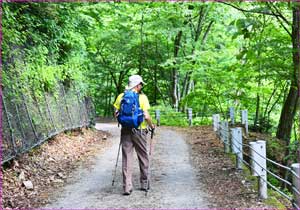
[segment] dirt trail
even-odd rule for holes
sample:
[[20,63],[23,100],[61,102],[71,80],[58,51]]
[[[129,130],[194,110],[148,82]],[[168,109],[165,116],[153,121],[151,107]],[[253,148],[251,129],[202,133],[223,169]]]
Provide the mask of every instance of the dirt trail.
[[153,156],[151,162],[151,189],[146,198],[144,192],[138,190],[139,186],[139,171],[136,157],[134,172],[133,176],[134,180],[134,192],[129,196],[122,196],[121,159],[119,162],[117,176],[115,186],[111,186],[112,174],[114,168],[120,137],[120,131],[116,124],[103,124],[98,123],[95,128],[109,132],[113,135],[108,140],[113,142],[113,146],[109,148],[103,153],[96,156],[92,166],[83,166],[74,171],[73,178],[63,189],[54,196],[53,202],[46,206],[46,208],[204,208],[211,207],[207,200],[207,195],[202,191],[203,185],[199,182],[198,171],[191,165],[189,148],[182,134],[169,128],[159,128],[155,138]]

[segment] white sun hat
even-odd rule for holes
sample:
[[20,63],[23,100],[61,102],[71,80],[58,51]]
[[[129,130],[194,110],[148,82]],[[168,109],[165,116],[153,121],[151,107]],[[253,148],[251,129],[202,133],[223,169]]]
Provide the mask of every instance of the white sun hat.
[[129,90],[133,88],[139,84],[142,83],[143,85],[147,85],[146,84],[143,80],[141,76],[137,75],[133,75],[129,77],[129,81],[127,87],[126,85],[126,90]]

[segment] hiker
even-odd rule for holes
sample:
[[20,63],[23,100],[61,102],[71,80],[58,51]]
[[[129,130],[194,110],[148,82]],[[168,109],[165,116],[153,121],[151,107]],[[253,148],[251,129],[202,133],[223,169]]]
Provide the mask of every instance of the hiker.
[[[150,106],[147,96],[141,92],[142,89],[145,84],[141,76],[137,75],[133,75],[129,77],[128,84],[125,89],[125,92],[120,94],[117,98],[114,104],[115,111],[114,115],[122,126],[121,131],[122,160],[123,187],[124,191],[123,195],[130,195],[133,189],[132,183],[133,161],[133,149],[134,147],[138,157],[140,172],[140,178],[141,190],[146,191],[149,189],[148,171],[149,163],[149,159],[147,149],[147,132],[148,134],[147,123],[153,133],[155,126],[152,122],[150,115],[148,111]],[[135,104],[135,100],[139,109],[135,109],[135,114],[131,113],[133,104]],[[131,114],[124,116],[125,109],[129,109]]]

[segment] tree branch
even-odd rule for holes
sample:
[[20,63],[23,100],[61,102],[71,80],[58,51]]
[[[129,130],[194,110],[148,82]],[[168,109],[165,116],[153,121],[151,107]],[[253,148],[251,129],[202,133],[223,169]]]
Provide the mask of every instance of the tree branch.
[[112,71],[109,71],[110,74],[116,87],[117,87],[117,81],[115,76]]
[[276,16],[280,16],[277,14],[275,14],[263,11],[255,11],[243,9],[239,7],[229,3],[222,1],[216,1],[224,4],[225,4],[234,8],[240,11],[250,13],[254,13],[267,15]]
[[207,27],[207,28],[202,39],[202,45],[204,43],[209,32],[214,21],[211,21]]
[[193,23],[191,18],[189,18],[189,23],[191,32],[191,36],[193,40],[194,38],[194,33],[196,33],[195,27]]
[[266,2],[266,3],[271,10],[272,8],[270,7],[273,7],[278,15],[286,24],[291,25],[291,23],[286,19],[275,5],[270,3],[271,2]]
[[289,25],[291,25],[291,23],[281,14],[277,8],[275,8],[275,9],[278,14],[276,14],[268,4],[267,4],[270,9],[271,9],[271,14],[270,12],[262,11],[256,11],[243,9],[239,7],[229,3],[221,1],[217,1],[224,4],[225,4],[234,8],[240,11],[250,13],[255,13],[260,14],[273,16],[277,19],[279,23],[290,36],[292,36],[291,32],[289,31],[283,23],[282,20]]
[[[290,24],[286,19],[280,12],[279,15],[275,15],[275,13],[270,5],[267,3],[268,6],[271,10],[274,15],[278,21],[279,23],[290,36],[291,38],[292,36],[291,32],[286,28],[287,27],[283,24],[282,20],[288,24],[289,26]],[[273,4],[273,7],[275,7],[276,12],[279,12],[275,6]]]
[[195,43],[197,42],[201,33],[202,29],[202,23],[204,18],[204,14],[203,7],[201,7],[201,9],[199,11],[199,17],[198,21],[197,28],[195,35]]

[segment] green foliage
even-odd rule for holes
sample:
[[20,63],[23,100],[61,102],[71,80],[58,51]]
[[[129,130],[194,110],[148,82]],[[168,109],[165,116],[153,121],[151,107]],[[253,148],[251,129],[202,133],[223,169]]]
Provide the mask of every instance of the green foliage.
[[[184,111],[188,107],[192,108],[196,116],[193,121],[194,125],[210,123],[210,116],[215,113],[221,113],[225,117],[230,106],[234,106],[236,110],[248,109],[252,129],[275,134],[282,106],[286,99],[288,88],[293,78],[293,66],[291,40],[286,30],[291,30],[291,25],[284,23],[285,29],[275,16],[258,14],[254,12],[272,12],[276,6],[287,20],[292,20],[291,5],[281,2],[270,3],[238,2],[232,4],[252,12],[243,13],[227,5],[213,2],[190,2],[175,4],[156,2],[139,4],[122,2],[117,4],[91,3],[3,3],[3,81],[4,87],[22,88],[26,91],[34,90],[39,96],[45,91],[55,94],[57,83],[61,82],[67,88],[74,84],[79,92],[93,97],[98,115],[111,116],[113,103],[117,95],[123,91],[129,76],[133,74],[141,74],[147,83],[144,90],[151,104],[163,107],[174,107],[172,95],[175,71],[178,75],[177,93],[180,111]],[[162,117],[162,124],[182,125],[186,126],[188,122],[169,117],[165,121]],[[178,48],[178,52],[175,57],[175,39],[180,31],[182,34]],[[300,138],[295,134],[292,139]],[[182,114],[170,112],[176,116]]]
[[75,84],[82,93],[87,92],[87,87],[85,84],[85,77],[83,72],[85,68],[85,41],[84,34],[80,34],[76,25],[78,21],[74,9],[78,6],[74,4],[63,4],[31,3],[20,4],[14,3],[3,3],[3,56],[4,86],[24,91],[30,91],[36,95],[36,97],[42,96],[44,92],[57,94],[57,83],[60,82],[64,84],[67,89],[71,84]]
[[265,201],[266,204],[271,206],[277,209],[286,209],[285,203],[289,203],[289,201],[281,196],[279,193],[273,190],[268,190],[268,195],[269,195],[267,199]]
[[285,153],[286,146],[284,142],[283,142],[278,139],[274,138],[270,138],[266,143],[267,143],[266,147],[268,148],[267,152],[267,156],[271,159],[273,160],[282,161],[284,157]]
[[177,112],[169,106],[153,106],[155,107],[151,107],[151,108],[149,111],[154,123],[158,124],[155,118],[155,110],[160,110],[160,125],[171,126],[179,126],[184,127],[188,126],[188,123],[187,116],[185,113]]
[[[213,2],[188,2],[177,4],[155,2],[138,4],[137,3],[116,3],[2,3],[2,20],[3,40],[2,44],[3,78],[3,87],[7,97],[23,100],[17,93],[23,92],[41,100],[45,92],[57,95],[58,83],[63,83],[66,90],[74,85],[79,94],[93,96],[97,114],[103,116],[112,116],[112,105],[118,94],[124,91],[129,76],[133,74],[141,74],[147,83],[143,90],[148,97],[152,106],[151,113],[153,119],[155,108],[161,111],[161,125],[176,126],[189,126],[185,112],[186,108],[192,108],[194,114],[193,125],[211,125],[211,115],[220,112],[225,119],[229,106],[234,106],[235,110],[248,109],[250,123],[250,127],[258,131],[275,134],[283,104],[287,98],[289,86],[294,78],[291,38],[287,31],[291,31],[291,24],[285,23],[292,20],[291,4],[280,2],[269,3],[249,2],[237,2],[232,4],[250,11],[244,13],[224,4]],[[286,143],[274,138],[267,142],[268,157],[275,160],[296,160],[296,150],[299,146],[299,118],[295,117],[294,129],[290,145],[286,147]],[[274,12],[276,7],[287,20],[282,23],[274,16],[261,14],[256,12]],[[179,104],[178,111],[174,111],[174,74],[178,75],[176,89]],[[181,34],[179,46],[175,46],[175,39]],[[278,181],[270,177],[270,181],[277,186]],[[285,157],[287,148],[291,156]],[[39,119],[33,119],[37,124]],[[178,47],[177,55],[174,51]]]
[[203,116],[204,117],[197,117],[193,118],[192,123],[194,125],[212,125],[212,119],[211,117],[207,117]]

